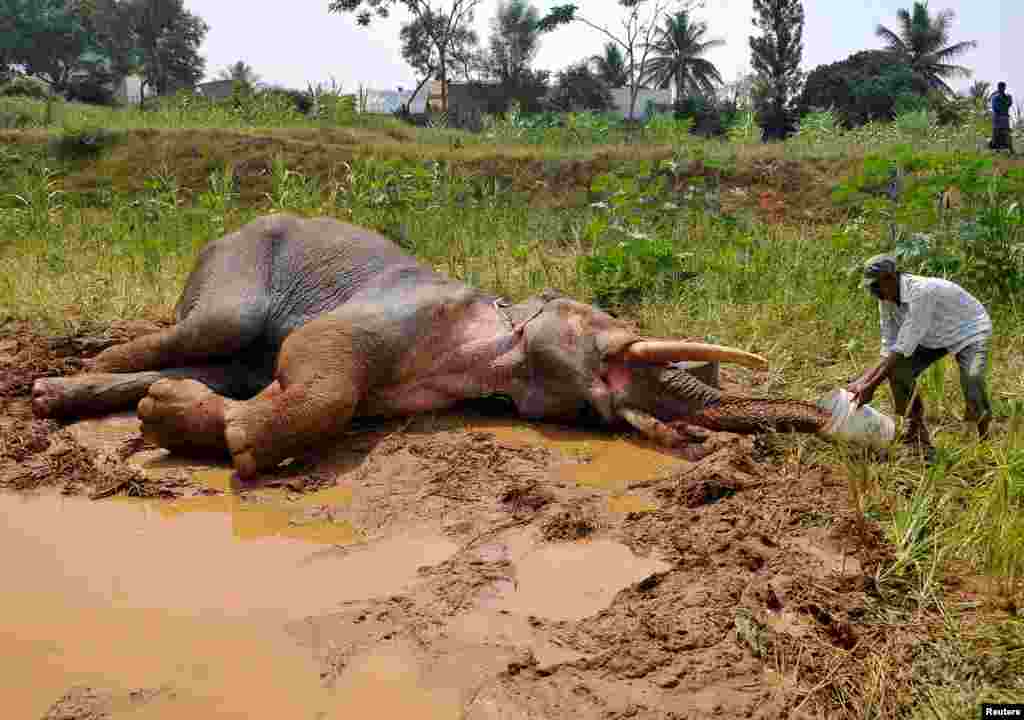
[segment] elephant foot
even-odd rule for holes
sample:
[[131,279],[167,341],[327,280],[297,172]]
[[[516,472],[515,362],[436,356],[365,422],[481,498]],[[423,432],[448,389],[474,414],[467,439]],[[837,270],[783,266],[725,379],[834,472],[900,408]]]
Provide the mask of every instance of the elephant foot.
[[61,378],[45,378],[36,380],[32,385],[31,404],[33,413],[37,418],[44,419],[58,416],[64,404],[64,395]]
[[274,382],[252,400],[237,402],[227,401],[224,413],[224,437],[236,471],[241,479],[248,480],[265,471],[272,471],[287,459],[312,450],[317,442],[322,442],[332,435],[332,429],[337,426],[339,416],[347,419],[351,413],[331,413],[329,409],[310,407],[300,402],[307,393],[302,387],[292,396],[284,392],[278,382]]
[[228,448],[225,439],[225,405],[227,401],[204,384],[194,380],[162,379],[152,385],[147,396],[139,402],[137,410],[142,423],[142,434],[147,441],[170,450],[187,454],[226,454]]
[[231,455],[232,463],[242,481],[251,479],[262,471],[274,468],[283,458],[279,457],[270,438],[260,439],[261,435],[255,432],[253,422],[247,422],[243,411],[240,409],[226,412],[224,436],[227,448]]
[[272,469],[284,459],[280,454],[278,446],[282,438],[275,438],[270,417],[263,417],[264,411],[271,412],[273,407],[256,401],[247,403],[232,403],[225,413],[225,425],[224,436],[227,448],[231,455],[232,463],[241,479],[248,480],[256,476],[262,471]]

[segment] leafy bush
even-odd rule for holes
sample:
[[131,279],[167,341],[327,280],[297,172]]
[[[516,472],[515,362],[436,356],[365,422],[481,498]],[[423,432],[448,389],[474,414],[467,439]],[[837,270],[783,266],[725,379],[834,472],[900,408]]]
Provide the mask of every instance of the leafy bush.
[[991,297],[1007,300],[1017,297],[1024,291],[1024,209],[1018,201],[1007,204],[993,204],[982,209],[976,219],[963,223],[958,231],[965,258],[963,274],[974,287],[981,288]]
[[121,139],[121,133],[111,131],[104,128],[85,127],[77,129],[67,129],[60,135],[50,140],[50,150],[58,159],[66,161],[74,161],[94,157],[98,155]]
[[657,113],[649,116],[648,122],[645,126],[645,135],[648,139],[658,142],[673,144],[678,144],[684,142],[694,126],[694,117],[677,118],[675,115],[667,113]]
[[113,92],[101,79],[93,77],[80,78],[69,83],[64,94],[67,101],[97,105],[112,106],[117,103]]
[[672,108],[676,119],[691,119],[691,133],[704,137],[720,137],[726,135],[730,126],[734,123],[739,113],[739,109],[734,101],[718,101],[700,96],[688,95],[677,99]]
[[36,79],[25,76],[19,76],[0,87],[0,96],[11,97],[24,97],[41,100],[45,99],[51,94],[48,86],[44,83]]
[[757,123],[756,114],[749,110],[738,112],[734,115],[732,121],[726,128],[726,135],[729,141],[733,143],[748,143],[756,141],[760,135],[760,129]]
[[311,112],[314,103],[312,95],[310,92],[287,88],[279,87],[268,87],[261,92],[264,94],[269,94],[276,95],[283,98],[287,98],[292,104],[295,110],[303,115],[307,115]]
[[841,61],[816,67],[808,76],[798,103],[802,115],[817,109],[834,111],[839,121],[847,130],[874,120],[892,120],[899,112],[920,107],[909,108],[906,104],[918,102],[914,98],[924,99],[929,85],[909,67],[896,61],[889,52],[878,50],[869,50],[856,53]]
[[974,107],[972,102],[967,98],[952,98],[934,90],[927,95],[927,107],[939,125],[961,125],[966,122]]
[[599,305],[613,308],[631,305],[647,298],[668,297],[677,292],[679,283],[693,276],[686,268],[689,254],[679,252],[673,242],[671,230],[681,206],[669,193],[670,167],[657,167],[645,161],[637,169],[622,167],[619,171],[598,175],[591,184],[591,195],[598,200],[592,206],[599,211],[587,224],[584,235],[590,250],[577,259],[577,269]]
[[834,139],[840,134],[841,130],[838,118],[831,110],[822,112],[810,112],[800,120],[797,131],[796,138],[810,144],[820,144]]
[[279,92],[250,92],[239,86],[227,99],[212,99],[184,89],[173,96],[158,98],[149,117],[158,116],[164,122],[172,126],[196,125],[205,126],[233,125],[255,127],[290,126],[305,119],[296,109],[291,98]]
[[36,115],[28,108],[20,105],[4,103],[0,102],[0,129],[23,129],[32,127],[38,124]]
[[548,103],[551,109],[557,111],[586,110],[604,112],[613,106],[613,99],[608,84],[593,72],[588,63],[579,62],[568,67],[557,74],[555,89],[549,96]]

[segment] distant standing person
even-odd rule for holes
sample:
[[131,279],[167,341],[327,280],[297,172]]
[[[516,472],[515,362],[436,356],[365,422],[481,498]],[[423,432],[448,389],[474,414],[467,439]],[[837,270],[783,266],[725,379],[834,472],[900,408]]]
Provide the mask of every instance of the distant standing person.
[[1012,96],[1005,92],[1006,88],[1006,82],[998,82],[997,91],[992,97],[993,127],[993,135],[989,148],[995,150],[1007,149],[1013,154],[1010,113],[1013,103]]
[[[889,380],[897,414],[909,418],[903,442],[921,447],[930,461],[934,453],[924,419],[924,407],[919,395],[914,394],[916,380],[928,367],[948,354],[955,355],[960,371],[960,382],[967,410],[967,419],[976,422],[980,439],[988,439],[991,410],[985,379],[992,328],[990,317],[982,303],[958,285],[945,279],[919,276],[899,271],[895,259],[889,255],[877,255],[865,263],[863,285],[879,302],[882,361],[848,386],[858,406],[870,403],[876,388],[885,379]],[[907,406],[913,394],[914,398],[908,417]]]

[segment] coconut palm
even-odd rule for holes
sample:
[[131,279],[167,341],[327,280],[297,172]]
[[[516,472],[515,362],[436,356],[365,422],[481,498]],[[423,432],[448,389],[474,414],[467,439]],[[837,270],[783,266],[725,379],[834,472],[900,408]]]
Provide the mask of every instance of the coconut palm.
[[970,77],[971,71],[966,67],[950,64],[949,61],[978,45],[977,41],[966,41],[949,45],[949,36],[954,14],[953,10],[943,10],[932,16],[929,11],[927,2],[915,2],[911,11],[904,9],[898,10],[899,27],[897,32],[879,24],[875,34],[885,42],[886,49],[897,55],[928,82],[931,87],[952,94],[952,90],[944,79],[953,76]]
[[974,82],[968,89],[968,96],[976,105],[987,106],[991,97],[991,83],[986,81],[978,81]]
[[713,94],[715,85],[724,82],[716,66],[702,57],[708,50],[726,45],[723,39],[707,39],[708,26],[706,22],[693,20],[686,11],[668,17],[656,40],[651,46],[652,55],[645,65],[645,77],[658,87],[664,89],[675,83],[677,98],[691,93],[707,96]]
[[591,60],[596,67],[596,75],[611,87],[624,87],[629,81],[625,58],[619,46],[613,42],[607,42],[604,46],[604,55],[593,55]]
[[253,68],[242,60],[238,60],[219,72],[220,79],[227,80],[232,80],[247,88],[255,88],[260,81],[260,76],[256,74]]

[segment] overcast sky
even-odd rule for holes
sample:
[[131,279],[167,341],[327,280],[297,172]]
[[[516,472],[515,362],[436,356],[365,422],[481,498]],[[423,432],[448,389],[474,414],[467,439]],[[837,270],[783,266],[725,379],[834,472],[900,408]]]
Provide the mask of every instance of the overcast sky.
[[[414,88],[416,76],[401,58],[397,31],[409,15],[397,8],[389,19],[364,28],[356,24],[354,15],[328,13],[328,0],[289,0],[283,3],[257,3],[239,0],[186,0],[186,6],[211,26],[200,52],[207,58],[207,79],[212,79],[222,68],[240,59],[250,64],[265,82],[303,89],[310,83],[329,82],[333,78],[347,90],[355,90],[360,83],[372,89]],[[950,8],[955,12],[951,41],[976,40],[980,45],[956,61],[974,70],[973,79],[1008,81],[1009,91],[1024,100],[1024,47],[1011,54],[1011,38],[1024,42],[1024,0],[930,0],[931,11]],[[806,70],[842,59],[857,50],[881,47],[874,30],[878,23],[897,29],[896,10],[913,5],[911,0],[804,0],[805,18],[803,64]],[[728,82],[750,67],[748,37],[753,32],[751,0],[706,0],[706,7],[696,14],[709,23],[710,35],[726,40],[726,45],[707,54]],[[600,52],[606,37],[576,22],[544,36],[534,67],[556,71],[575,61]],[[582,15],[598,23],[619,29],[623,13],[615,0],[576,0]],[[482,0],[474,22],[483,40],[487,37],[498,0]],[[566,0],[533,0],[540,13]],[[971,81],[957,79],[950,82],[956,88],[966,87]]]

